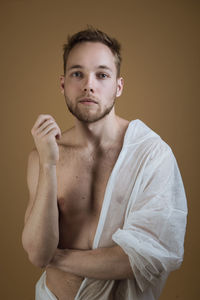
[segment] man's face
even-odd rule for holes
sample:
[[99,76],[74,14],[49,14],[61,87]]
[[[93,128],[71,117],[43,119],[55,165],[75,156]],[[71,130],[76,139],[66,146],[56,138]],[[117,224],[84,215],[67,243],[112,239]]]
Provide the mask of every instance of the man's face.
[[61,77],[61,85],[62,91],[65,97],[68,108],[73,115],[82,122],[87,122],[89,123],[98,121],[110,113],[114,105],[116,97],[120,97],[123,86],[123,78],[117,78],[117,72],[115,62],[115,58],[110,49],[104,44],[97,42],[85,42],[76,45],[69,54],[66,69],[66,75]]

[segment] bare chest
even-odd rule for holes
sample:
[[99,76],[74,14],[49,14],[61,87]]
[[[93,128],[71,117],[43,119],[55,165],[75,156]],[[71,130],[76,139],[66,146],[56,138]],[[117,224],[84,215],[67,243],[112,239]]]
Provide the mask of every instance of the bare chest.
[[59,214],[60,236],[60,240],[59,247],[64,248],[91,249],[99,219],[106,189],[108,181],[119,154],[120,149],[99,155],[88,157],[80,156],[72,156],[60,163],[57,171],[58,183],[58,202]]

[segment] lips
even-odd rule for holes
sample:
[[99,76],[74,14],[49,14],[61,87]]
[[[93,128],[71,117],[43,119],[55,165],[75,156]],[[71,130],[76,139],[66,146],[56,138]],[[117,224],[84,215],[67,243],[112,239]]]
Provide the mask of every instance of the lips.
[[97,104],[97,101],[93,100],[95,99],[89,98],[83,98],[79,100],[79,102],[84,103],[93,103]]

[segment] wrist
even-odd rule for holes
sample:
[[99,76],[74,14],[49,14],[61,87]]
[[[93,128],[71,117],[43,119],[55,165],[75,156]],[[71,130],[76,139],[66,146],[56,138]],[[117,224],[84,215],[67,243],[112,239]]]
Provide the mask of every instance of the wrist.
[[80,275],[79,272],[79,268],[82,263],[83,259],[82,254],[83,256],[83,251],[78,250],[66,249],[57,249],[52,259],[49,264],[49,267],[55,267],[63,271],[78,275]]
[[40,168],[45,171],[47,171],[56,169],[56,163],[42,162],[40,162]]

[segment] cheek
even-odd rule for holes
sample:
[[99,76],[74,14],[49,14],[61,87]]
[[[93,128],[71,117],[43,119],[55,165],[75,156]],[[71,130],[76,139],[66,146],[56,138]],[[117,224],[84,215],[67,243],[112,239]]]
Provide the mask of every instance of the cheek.
[[112,84],[112,86],[109,86],[108,89],[109,94],[113,97],[115,97],[117,92],[117,88],[116,84]]
[[65,94],[68,95],[72,95],[77,93],[77,90],[78,92],[80,88],[80,84],[76,83],[78,82],[70,81],[66,81],[65,90]]
[[101,90],[107,92],[105,93],[109,93],[112,94],[116,92],[116,83],[114,82],[104,81],[106,82],[102,82],[101,89]]

